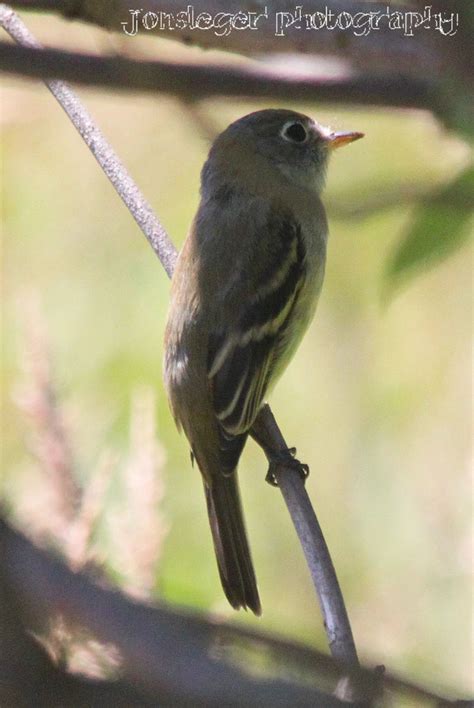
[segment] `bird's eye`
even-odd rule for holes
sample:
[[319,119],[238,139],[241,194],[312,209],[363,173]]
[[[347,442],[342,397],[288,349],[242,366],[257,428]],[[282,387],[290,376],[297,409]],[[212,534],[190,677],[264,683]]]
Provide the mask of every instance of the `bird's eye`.
[[304,143],[308,137],[308,133],[306,129],[302,123],[296,121],[291,121],[284,125],[281,132],[281,136],[286,140],[290,142],[297,143]]

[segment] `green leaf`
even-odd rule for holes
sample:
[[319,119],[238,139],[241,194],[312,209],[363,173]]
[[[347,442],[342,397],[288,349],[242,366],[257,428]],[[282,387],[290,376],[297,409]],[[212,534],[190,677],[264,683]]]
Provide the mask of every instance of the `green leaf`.
[[386,271],[386,289],[390,293],[403,282],[418,272],[441,261],[454,252],[467,240],[472,230],[472,217],[474,209],[474,165],[471,165],[447,186],[422,202],[416,209],[410,228],[390,259]]

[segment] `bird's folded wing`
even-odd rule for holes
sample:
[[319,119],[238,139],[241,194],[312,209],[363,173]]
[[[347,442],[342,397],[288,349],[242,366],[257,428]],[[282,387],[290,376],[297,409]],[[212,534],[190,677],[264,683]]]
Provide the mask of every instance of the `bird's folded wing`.
[[[223,323],[221,329],[210,333],[208,355],[208,375],[211,385],[214,409],[224,437],[230,438],[247,432],[251,426],[263,401],[276,360],[281,352],[287,327],[301,286],[305,265],[305,250],[300,227],[296,219],[289,217],[278,220],[278,228],[272,227],[273,247],[261,273],[253,285],[243,289],[248,295],[235,304],[232,323]],[[241,277],[245,283],[246,273],[242,273]]]

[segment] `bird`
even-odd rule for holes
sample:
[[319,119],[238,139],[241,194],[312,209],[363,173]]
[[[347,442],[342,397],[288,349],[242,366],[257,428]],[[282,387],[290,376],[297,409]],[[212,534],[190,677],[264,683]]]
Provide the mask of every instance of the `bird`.
[[333,132],[306,115],[287,109],[264,109],[249,114],[230,124],[214,141],[201,172],[200,203],[173,273],[165,335],[163,376],[170,407],[178,428],[183,430],[191,448],[191,461],[196,462],[202,477],[218,571],[225,595],[233,609],[250,609],[257,616],[261,614],[261,604],[244,521],[236,469],[253,424],[274,385],[290,361],[314,315],[324,276],[328,225],[320,196],[325,183],[327,164],[332,150],[363,137],[361,132]]

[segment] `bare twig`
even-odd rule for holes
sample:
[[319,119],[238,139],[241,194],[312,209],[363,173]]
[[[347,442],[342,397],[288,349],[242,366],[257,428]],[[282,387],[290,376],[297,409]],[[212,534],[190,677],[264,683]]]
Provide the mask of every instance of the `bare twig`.
[[[357,653],[343,598],[331,558],[323,534],[300,475],[288,473],[287,469],[282,465],[273,468],[279,486],[294,523],[319,599],[332,656],[350,665],[358,665]],[[289,449],[268,405],[264,405],[252,429],[252,435],[271,459],[271,452],[278,452]]]
[[[154,214],[150,205],[144,198],[118,157],[94,123],[90,115],[68,86],[62,82],[53,80],[45,83],[66,113],[82,137],[148,240],[169,276],[171,276],[176,258],[176,251],[164,228]],[[41,53],[41,47],[16,14],[5,5],[0,5],[0,24],[22,47],[15,48]]]
[[[320,590],[320,597],[326,598],[321,604],[331,650],[334,656],[354,666],[358,664],[352,634],[337,582],[334,586],[335,575],[332,564],[328,564],[326,557],[319,558],[319,550],[326,548],[321,545],[321,534],[314,538],[311,535],[314,529],[314,513],[299,475],[295,470],[290,467],[281,471],[279,475],[281,481],[286,474],[291,481],[281,487],[287,507],[300,539],[305,538],[305,554],[312,559],[311,563],[320,563],[320,571],[317,578],[324,576],[324,585]],[[155,253],[164,265],[166,272],[170,275],[175,261],[176,253],[166,233],[113,151],[93,123],[91,119],[77,98],[69,88],[60,82],[54,81],[46,84],[66,111],[124,201],[145,233]],[[7,30],[19,43],[37,44],[19,18],[4,6],[0,6],[0,21]],[[282,444],[280,431],[275,427],[266,429],[267,448],[280,449]],[[335,599],[330,603],[327,597],[332,594]],[[329,607],[331,616],[325,616]]]

